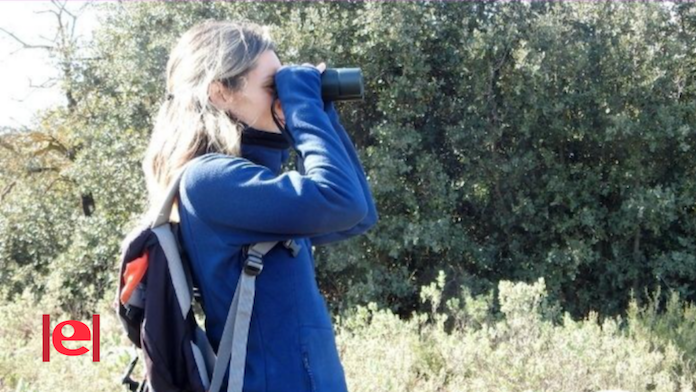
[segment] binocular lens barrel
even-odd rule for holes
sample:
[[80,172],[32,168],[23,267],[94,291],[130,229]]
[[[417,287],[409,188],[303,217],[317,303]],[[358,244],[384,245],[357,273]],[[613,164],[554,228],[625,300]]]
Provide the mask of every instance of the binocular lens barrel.
[[362,72],[360,68],[326,68],[321,77],[322,91],[322,98],[326,101],[343,101],[360,100],[364,99],[364,88]]

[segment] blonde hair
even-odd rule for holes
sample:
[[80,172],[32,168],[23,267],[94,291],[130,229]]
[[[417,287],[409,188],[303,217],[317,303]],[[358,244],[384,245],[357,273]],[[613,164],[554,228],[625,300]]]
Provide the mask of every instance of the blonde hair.
[[241,156],[241,137],[242,125],[211,104],[209,97],[209,84],[214,81],[220,81],[231,91],[240,91],[248,81],[246,76],[254,68],[259,57],[265,50],[275,50],[275,45],[271,39],[268,27],[244,21],[226,21],[206,20],[192,27],[182,35],[172,50],[166,68],[166,79],[167,97],[160,107],[155,120],[153,132],[142,163],[149,197],[148,210],[143,218],[152,217],[162,201],[167,189],[177,172],[191,159],[209,152],[217,152],[235,156]]

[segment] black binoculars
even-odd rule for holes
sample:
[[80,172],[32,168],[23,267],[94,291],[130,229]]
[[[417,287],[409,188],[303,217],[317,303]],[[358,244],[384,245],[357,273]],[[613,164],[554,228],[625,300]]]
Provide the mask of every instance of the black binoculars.
[[[364,86],[361,68],[326,68],[321,76],[321,86],[322,98],[324,102],[333,101],[343,101],[364,100]],[[288,133],[283,124],[281,124],[274,108],[276,99],[278,99],[277,90],[270,108],[275,123],[281,131],[282,134],[294,145],[293,137]]]
[[343,101],[360,100],[364,99],[364,86],[361,68],[328,68],[321,74],[321,81],[322,97],[324,101]]
[[[322,98],[325,102],[330,101],[341,101],[362,100],[364,97],[364,87],[362,73],[360,68],[326,68],[321,76],[321,82]],[[275,95],[277,98],[277,91]]]

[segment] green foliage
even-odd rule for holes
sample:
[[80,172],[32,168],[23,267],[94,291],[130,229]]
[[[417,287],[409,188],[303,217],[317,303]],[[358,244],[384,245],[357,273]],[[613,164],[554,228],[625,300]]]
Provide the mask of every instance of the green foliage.
[[[692,391],[696,374],[688,355],[667,340],[655,341],[649,338],[650,326],[643,329],[644,334],[627,333],[621,327],[623,320],[610,318],[600,321],[596,312],[577,322],[566,312],[559,324],[546,320],[548,298],[543,280],[531,284],[500,281],[497,298],[503,313],[482,324],[471,324],[468,319],[460,320],[459,327],[447,332],[441,321],[452,315],[445,313],[414,313],[409,320],[401,320],[388,309],[380,309],[375,303],[357,307],[346,319],[339,319],[337,337],[351,390],[362,391],[552,391],[586,391],[609,390],[652,391]],[[420,294],[437,309],[442,293],[441,274],[437,280],[423,289]],[[655,313],[653,319],[659,323],[670,322]],[[689,324],[674,324],[674,328],[689,328]],[[648,308],[637,306],[638,312],[649,312]],[[630,317],[627,324],[634,325],[639,321]],[[686,313],[677,312],[673,316],[688,317]],[[497,313],[491,306],[486,312]]]
[[[335,320],[337,345],[350,391],[365,392],[508,391],[512,392],[539,391],[569,392],[609,390],[683,392],[694,391],[696,372],[692,360],[693,354],[683,350],[668,339],[660,339],[655,336],[674,336],[671,328],[694,340],[694,305],[673,298],[667,315],[656,312],[653,304],[641,305],[632,302],[629,319],[607,318],[600,322],[595,311],[582,320],[574,321],[567,312],[560,323],[546,320],[544,304],[550,302],[543,280],[530,284],[501,281],[495,297],[503,313],[498,313],[490,302],[492,293],[474,297],[452,296],[463,303],[478,303],[472,308],[461,306],[459,311],[463,318],[456,320],[454,329],[447,331],[442,320],[459,317],[441,308],[443,283],[447,276],[443,273],[419,292],[428,307],[437,311],[424,313],[414,312],[406,320],[373,302],[358,306]],[[52,355],[50,363],[39,362],[41,349],[41,313],[51,313],[52,325],[70,316],[60,311],[58,301],[46,298],[39,304],[28,290],[14,301],[0,305],[0,386],[0,392],[89,390],[97,392],[118,390],[122,374],[134,352],[107,300],[100,301],[95,308],[101,323],[101,363],[92,363],[89,357],[71,357]],[[140,381],[143,368],[139,361],[132,375]],[[469,316],[480,312],[490,315],[473,322]],[[65,342],[71,349],[81,342]],[[91,324],[91,318],[82,318],[83,323]]]
[[662,345],[672,342],[684,352],[689,365],[693,367],[696,356],[696,308],[693,303],[684,303],[677,292],[673,291],[665,301],[661,301],[659,288],[652,296],[645,295],[650,299],[643,305],[639,305],[637,300],[633,299],[629,302],[628,317],[630,321],[629,330],[635,338],[651,341],[658,345]]
[[[315,249],[320,286],[335,314],[372,302],[403,317],[426,306],[420,300],[419,288],[433,280],[441,270],[451,277],[440,286],[445,305],[469,324],[487,321],[467,300],[497,290],[500,280],[534,282],[543,276],[550,303],[559,304],[578,319],[594,309],[608,316],[626,311],[631,293],[658,285],[675,290],[686,300],[695,300],[696,242],[696,187],[693,180],[696,109],[696,9],[694,4],[521,2],[277,2],[104,3],[105,20],[89,46],[90,60],[75,59],[63,85],[73,102],[67,109],[48,110],[23,143],[16,135],[0,135],[0,186],[4,192],[0,218],[0,283],[13,287],[8,297],[28,286],[60,296],[64,310],[86,315],[114,282],[118,243],[144,205],[145,191],[140,164],[156,110],[164,95],[164,69],[170,49],[182,32],[201,19],[245,19],[271,25],[283,63],[326,62],[329,67],[362,67],[367,95],[363,103],[338,103],[342,121],[357,146],[382,218],[370,232],[351,240]],[[545,318],[559,323],[561,314],[550,306]]]
[[[58,322],[73,319],[71,313],[64,312],[59,301],[48,296],[43,296],[41,300],[28,290],[24,290],[11,301],[2,303],[0,307],[0,384],[1,392],[31,392],[84,390],[95,391],[105,391],[123,390],[120,384],[121,375],[132,357],[136,354],[135,348],[125,336],[120,323],[108,300],[98,301],[93,308],[94,314],[100,314],[100,362],[92,362],[91,354],[78,357],[61,355],[51,348],[50,362],[42,362],[42,314],[49,314],[51,318],[50,326],[54,329]],[[75,349],[82,346],[92,349],[91,345],[81,341],[65,341],[65,348]],[[140,379],[143,371],[142,362],[139,362],[133,374],[134,378]],[[92,327],[92,315],[76,319]],[[66,326],[64,333],[69,336],[71,328]],[[7,296],[6,288],[1,288],[0,294]]]

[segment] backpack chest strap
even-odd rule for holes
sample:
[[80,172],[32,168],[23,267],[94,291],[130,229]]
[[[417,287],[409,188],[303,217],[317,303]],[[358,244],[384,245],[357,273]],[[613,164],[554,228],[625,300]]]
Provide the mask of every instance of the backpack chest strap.
[[[257,256],[261,258],[269,251],[279,242],[262,242],[251,245],[247,245],[243,246],[243,257],[246,258],[250,254]],[[288,249],[292,257],[296,257],[299,253],[303,246],[298,242],[294,240],[290,239],[285,241],[280,242],[286,249]],[[255,252],[250,252],[253,248]]]
[[283,246],[291,251],[292,257],[296,257],[299,253],[299,252],[302,248],[302,247],[297,241],[293,240],[287,240],[283,242]]

